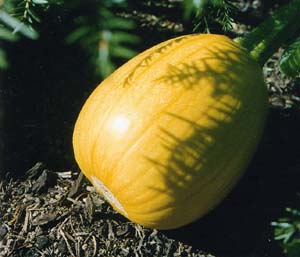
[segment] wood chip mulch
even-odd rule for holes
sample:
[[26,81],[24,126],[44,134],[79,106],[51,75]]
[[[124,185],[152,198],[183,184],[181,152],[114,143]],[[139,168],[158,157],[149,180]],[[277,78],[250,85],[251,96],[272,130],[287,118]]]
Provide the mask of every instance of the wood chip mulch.
[[0,182],[0,257],[35,257],[66,256],[82,257],[111,256],[115,257],[122,256],[159,256],[214,257],[176,240],[169,238],[160,231],[144,228],[127,220],[113,210],[85,179],[81,174],[77,174],[70,171],[62,172],[54,172],[47,169],[42,163],[38,163],[27,172],[25,179],[6,179]]

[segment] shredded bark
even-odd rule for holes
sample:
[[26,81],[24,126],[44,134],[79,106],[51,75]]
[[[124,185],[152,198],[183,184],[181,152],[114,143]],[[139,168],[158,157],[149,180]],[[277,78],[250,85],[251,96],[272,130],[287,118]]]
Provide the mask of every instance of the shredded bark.
[[69,171],[63,172],[55,172],[48,170],[43,164],[38,163],[26,173],[26,179],[20,180],[5,180],[0,183],[0,257],[12,256],[16,257],[59,256],[93,257],[98,256],[170,256],[213,257],[213,255],[206,254],[183,243],[169,238],[160,231],[145,228],[129,221],[114,211],[84,178],[81,174],[73,173]]

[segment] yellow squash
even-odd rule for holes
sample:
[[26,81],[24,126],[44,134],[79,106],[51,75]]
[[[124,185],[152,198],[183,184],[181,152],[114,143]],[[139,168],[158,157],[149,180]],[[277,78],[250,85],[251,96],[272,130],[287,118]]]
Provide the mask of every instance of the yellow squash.
[[153,47],[134,58],[121,67],[99,85],[85,103],[76,122],[73,138],[75,157],[81,169],[98,191],[102,193],[115,209],[130,220],[148,227],[160,229],[170,229],[179,227],[189,223],[204,215],[221,201],[233,187],[244,171],[255,150],[263,128],[267,107],[267,94],[260,67],[241,47],[225,36],[200,34],[184,36],[169,40]]

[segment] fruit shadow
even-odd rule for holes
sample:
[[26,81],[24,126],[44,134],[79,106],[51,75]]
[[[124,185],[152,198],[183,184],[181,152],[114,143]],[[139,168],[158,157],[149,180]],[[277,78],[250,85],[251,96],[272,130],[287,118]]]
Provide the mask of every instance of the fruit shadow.
[[285,209],[287,207],[295,208],[299,209],[299,195],[300,187],[299,183],[300,175],[300,161],[299,157],[300,151],[300,137],[299,133],[300,125],[300,113],[297,109],[285,112],[273,108],[269,112],[264,133],[254,156],[244,174],[231,193],[215,208],[204,216],[191,224],[172,230],[162,232],[172,238],[183,242],[196,248],[221,256],[248,256],[252,254],[255,256],[262,256],[285,257],[278,242],[274,240],[274,230],[270,223],[281,217],[286,216]]
[[[157,80],[169,84],[182,86],[187,89],[191,88],[203,78],[208,79],[214,83],[212,95],[220,105],[216,107],[212,106],[210,108],[217,112],[222,113],[221,118],[214,117],[206,113],[206,118],[215,125],[211,127],[201,126],[195,122],[181,115],[170,113],[164,113],[189,125],[193,130],[192,136],[182,140],[169,132],[168,128],[162,127],[161,143],[171,154],[166,164],[147,158],[150,162],[156,166],[159,172],[166,172],[165,179],[166,188],[150,188],[175,197],[185,195],[185,191],[195,187],[194,193],[199,193],[200,187],[210,183],[219,176],[223,176],[226,180],[226,175],[220,171],[240,157],[239,150],[242,144],[247,144],[256,136],[251,134],[251,125],[244,116],[244,112],[239,113],[240,109],[221,100],[224,94],[230,94],[235,98],[241,99],[245,102],[251,102],[252,109],[260,99],[255,99],[255,92],[251,92],[251,83],[255,83],[255,79],[244,82],[246,76],[254,75],[232,57],[237,52],[223,52],[215,49],[208,58],[221,60],[226,68],[232,71],[230,74],[221,72],[208,64],[205,59],[200,59],[203,66],[199,67],[198,62],[191,62],[187,59],[185,63],[177,66],[169,65],[169,72]],[[256,201],[258,196],[253,199],[248,195],[243,200],[244,193],[236,193],[243,184],[242,191],[250,188],[252,193],[258,194],[248,174],[239,182],[237,187],[221,204],[198,221],[178,229],[162,232],[173,238],[203,250],[224,254],[249,252],[256,246],[257,234],[261,228],[253,217],[253,212],[257,211]],[[201,171],[207,174],[207,180],[203,181],[198,185],[194,182],[199,175],[199,170],[207,165],[208,169]],[[248,235],[247,229],[252,232],[249,240],[244,240]],[[237,85],[241,84],[246,83],[245,87],[241,90]],[[233,114],[236,120],[228,122]],[[220,85],[230,85],[226,90]],[[246,94],[243,90],[250,86]],[[224,190],[224,188],[216,188],[216,190]],[[234,195],[239,196],[231,200]],[[232,80],[238,83],[233,85]],[[252,161],[250,167],[256,162]],[[189,158],[189,164],[185,160]],[[246,106],[244,110],[249,111]],[[190,175],[187,179],[186,173]],[[202,172],[201,176],[206,177]],[[222,128],[222,132],[217,128]],[[251,153],[246,159],[251,157]],[[225,167],[223,161],[225,157]],[[185,201],[190,201],[186,197]],[[234,133],[239,134],[235,137]],[[255,165],[253,169],[257,169]],[[260,218],[259,213],[256,214]]]

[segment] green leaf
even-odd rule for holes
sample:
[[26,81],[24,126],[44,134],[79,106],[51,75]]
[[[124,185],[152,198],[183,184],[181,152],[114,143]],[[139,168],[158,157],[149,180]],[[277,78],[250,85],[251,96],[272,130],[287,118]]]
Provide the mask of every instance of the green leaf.
[[13,32],[3,27],[0,27],[0,39],[7,40],[5,41],[15,42],[18,38],[18,36],[17,35],[12,33]]
[[112,17],[109,21],[109,25],[108,23],[110,29],[121,29],[130,30],[135,28],[135,23],[133,21],[127,20],[123,18],[116,17]]
[[30,13],[30,17],[32,17],[35,21],[40,23],[41,21],[37,14],[33,11],[35,10],[29,9],[28,10],[29,15]]
[[88,35],[91,31],[92,30],[88,27],[82,26],[75,30],[66,37],[66,39],[65,39],[68,44],[72,44],[76,42],[82,38],[86,36],[88,36]]
[[111,55],[115,57],[129,59],[133,57],[137,54],[137,52],[129,48],[125,47],[118,45],[120,46],[114,47],[111,49]]
[[30,27],[19,21],[18,19],[14,18],[4,11],[0,11],[0,21],[1,21],[6,25],[14,30],[13,33],[19,33],[31,39],[37,39],[38,37],[38,33]]
[[247,50],[250,54],[260,65],[264,65],[267,60],[278,50],[278,48],[288,40],[289,35],[293,35],[300,27],[299,19],[299,15],[300,9],[299,0],[292,0],[288,3],[280,7],[272,14],[260,24],[253,29],[250,33],[248,33],[242,37],[236,38],[234,41],[241,45],[241,46]]
[[297,77],[295,76],[300,75],[300,37],[297,38],[297,39],[290,44],[288,46],[285,50],[281,57],[280,62],[280,68],[283,73],[287,75],[293,77]]
[[104,78],[106,77],[114,71],[115,67],[115,66],[112,62],[109,55],[109,50],[107,47],[103,47],[99,49],[98,64],[99,62],[98,68],[99,66],[99,71],[100,75]]
[[216,7],[218,7],[222,6],[223,2],[223,0],[212,0],[212,4]]
[[5,69],[9,66],[8,65],[6,58],[5,52],[1,49],[0,50],[0,69]]
[[125,43],[136,44],[140,42],[140,38],[136,35],[125,32],[119,31],[114,31],[113,35],[112,33],[111,41],[118,44],[123,43]]
[[300,211],[295,209],[290,208],[286,208],[286,211],[290,213],[294,216],[299,216],[300,218]]
[[48,1],[46,0],[33,0],[31,1],[35,4],[39,4],[37,5],[41,4],[39,5],[48,4]]
[[280,244],[283,250],[287,257],[299,257],[300,247],[300,215],[300,211],[295,209],[287,208],[287,215],[288,217],[281,218],[277,221],[271,223],[271,225],[275,228],[274,231],[274,239],[279,241]]
[[200,13],[207,1],[195,0],[184,0],[183,3],[183,9],[184,11],[183,16],[184,20],[188,20],[191,19],[192,15],[198,13]]

